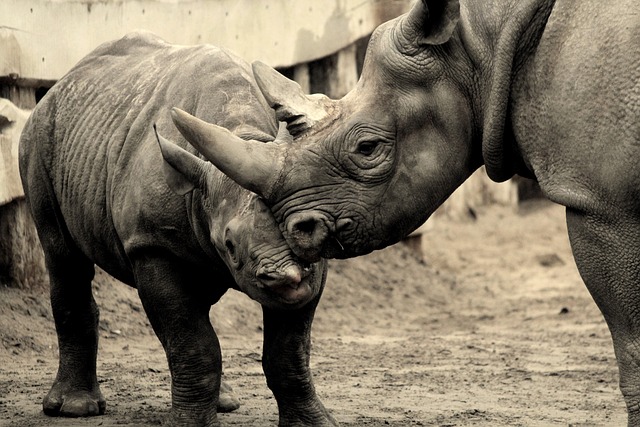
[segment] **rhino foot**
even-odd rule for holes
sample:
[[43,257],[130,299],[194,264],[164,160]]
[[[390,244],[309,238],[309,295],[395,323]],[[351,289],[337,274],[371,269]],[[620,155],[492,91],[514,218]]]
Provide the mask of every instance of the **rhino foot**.
[[222,413],[226,413],[234,411],[240,407],[240,402],[230,385],[229,385],[224,381],[221,382],[219,398],[217,408],[217,412]]
[[46,415],[51,416],[74,417],[85,417],[103,415],[106,409],[106,402],[101,392],[97,387],[93,390],[74,390],[70,387],[66,386],[62,383],[56,383],[52,388],[43,401],[43,410]]

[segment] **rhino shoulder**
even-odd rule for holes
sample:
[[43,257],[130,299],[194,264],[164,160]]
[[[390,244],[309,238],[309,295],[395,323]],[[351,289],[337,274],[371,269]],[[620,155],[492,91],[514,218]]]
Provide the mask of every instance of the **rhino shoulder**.
[[149,31],[143,30],[136,30],[125,35],[119,39],[109,41],[102,44],[92,51],[86,58],[107,55],[122,56],[135,54],[152,49],[155,50],[164,47],[170,46],[170,44],[157,35]]

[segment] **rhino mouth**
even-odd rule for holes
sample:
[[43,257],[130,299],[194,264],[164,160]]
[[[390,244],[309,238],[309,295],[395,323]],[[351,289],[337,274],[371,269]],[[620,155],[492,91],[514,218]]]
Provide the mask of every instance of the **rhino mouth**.
[[320,248],[316,254],[317,259],[346,259],[368,254],[377,248],[372,245],[372,240],[367,240],[365,245],[359,245],[358,242],[353,240],[351,235],[336,234],[332,234]]
[[308,263],[304,265],[297,265],[293,268],[289,268],[282,270],[267,272],[262,272],[257,275],[257,285],[269,302],[274,302],[288,306],[300,306],[312,299],[315,295],[315,291],[312,285],[313,281],[313,269]]
[[314,295],[314,292],[310,284],[310,280],[305,279],[296,285],[281,285],[268,288],[264,288],[266,292],[276,297],[275,299],[283,303],[290,305],[295,305],[308,302]]
[[344,259],[349,258],[354,256],[353,252],[346,248],[340,241],[337,236],[331,236],[325,244],[321,249],[320,254],[321,257],[327,259]]

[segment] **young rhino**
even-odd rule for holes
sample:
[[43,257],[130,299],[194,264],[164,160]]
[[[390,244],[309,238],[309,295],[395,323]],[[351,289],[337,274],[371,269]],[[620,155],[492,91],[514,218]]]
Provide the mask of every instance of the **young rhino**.
[[[166,352],[172,379],[171,425],[218,426],[216,411],[221,383],[221,355],[218,340],[209,320],[209,308],[230,288],[239,289],[262,304],[264,315],[263,369],[276,399],[282,425],[334,425],[333,419],[316,396],[309,369],[310,327],[325,282],[326,266],[323,262],[312,266],[298,261],[285,243],[269,211],[258,198],[227,179],[185,142],[169,118],[168,108],[176,105],[207,121],[224,126],[238,135],[265,141],[273,141],[278,124],[256,85],[248,65],[228,52],[211,46],[178,47],[149,34],[137,33],[99,46],[63,77],[37,105],[23,131],[19,149],[21,179],[41,241],[50,278],[52,307],[59,341],[60,361],[57,377],[42,406],[48,415],[85,416],[103,414],[106,406],[96,376],[98,310],[91,289],[95,263],[121,281],[136,287],[147,315]],[[172,143],[154,133],[153,122],[158,132],[177,143]]]

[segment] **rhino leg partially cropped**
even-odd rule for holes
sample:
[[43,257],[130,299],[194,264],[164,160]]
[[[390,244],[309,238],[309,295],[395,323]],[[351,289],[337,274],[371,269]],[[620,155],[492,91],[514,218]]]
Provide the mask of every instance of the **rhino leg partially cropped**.
[[230,385],[224,381],[221,381],[220,387],[220,391],[218,399],[217,410],[218,413],[225,413],[232,412],[239,408],[241,404],[235,393]]
[[567,222],[570,240],[575,260],[581,275],[590,293],[601,310],[610,330],[620,374],[620,387],[627,406],[630,426],[640,426],[640,373],[638,367],[640,359],[640,291],[638,285],[640,281],[640,221],[636,215],[617,215],[608,219],[567,208]]

